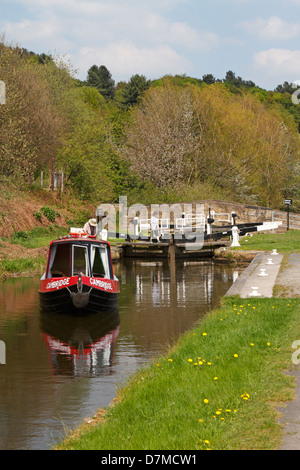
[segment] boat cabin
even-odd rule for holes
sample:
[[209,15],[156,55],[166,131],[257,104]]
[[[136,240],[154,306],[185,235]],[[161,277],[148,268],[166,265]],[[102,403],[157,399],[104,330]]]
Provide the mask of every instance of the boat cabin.
[[112,264],[111,260],[110,247],[107,243],[88,238],[73,239],[57,240],[51,243],[46,274],[45,279],[50,279],[54,278],[78,276],[80,274],[84,276],[108,279],[113,279]]

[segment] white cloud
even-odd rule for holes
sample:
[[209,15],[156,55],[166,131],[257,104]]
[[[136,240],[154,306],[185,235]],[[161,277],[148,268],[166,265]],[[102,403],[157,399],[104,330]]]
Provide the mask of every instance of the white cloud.
[[191,53],[204,53],[218,47],[220,41],[216,33],[192,27],[187,21],[173,21],[166,13],[181,4],[188,4],[191,0],[131,0],[127,2],[120,0],[12,0],[27,7],[32,19],[25,19],[20,22],[0,22],[0,26],[9,40],[18,41],[22,46],[37,52],[50,52],[54,49],[59,54],[69,54],[79,72],[81,78],[86,76],[87,69],[93,64],[106,65],[117,80],[126,79],[134,73],[142,73],[148,76],[160,76],[166,73],[191,73],[193,69],[188,58]]
[[263,40],[283,40],[290,39],[296,37],[300,34],[300,23],[292,23],[285,21],[280,18],[276,16],[273,16],[268,19],[264,19],[260,17],[253,21],[249,21],[243,22],[239,24],[246,32],[254,35],[258,37]]
[[92,64],[105,64],[112,73],[113,77],[117,76],[119,80],[126,80],[131,76],[135,74],[142,74],[150,78],[157,78],[165,74],[178,74],[191,72],[193,68],[191,62],[167,45],[154,47],[143,47],[139,48],[135,44],[124,41],[119,42],[102,47],[82,47],[77,55],[72,56],[72,61],[80,70],[87,70]]
[[2,22],[2,29],[4,32],[6,37],[12,40],[14,44],[17,44],[22,47],[27,47],[26,44],[38,44],[39,48],[43,47],[45,52],[50,52],[49,44],[51,44],[51,51],[57,47],[62,48],[69,48],[71,43],[64,38],[59,23],[48,18],[48,20],[33,20],[23,19],[20,21],[15,23],[7,22]]
[[272,48],[272,49],[261,51],[254,55],[254,66],[263,73],[267,76],[285,80],[291,82],[300,78],[300,50],[278,49]]

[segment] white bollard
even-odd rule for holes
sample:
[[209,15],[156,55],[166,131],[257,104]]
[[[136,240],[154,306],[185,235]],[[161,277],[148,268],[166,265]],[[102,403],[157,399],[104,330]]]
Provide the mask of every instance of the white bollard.
[[102,229],[101,233],[100,231],[101,236],[101,240],[106,241],[107,241],[108,231],[106,229]]
[[272,253],[270,254],[276,256],[278,255],[277,249],[273,249]]
[[272,260],[273,259],[268,259],[268,262],[265,264],[269,265],[273,265],[274,264]]
[[267,277],[268,275],[265,271],[267,270],[264,269],[260,269],[261,273],[260,271],[260,274],[257,275],[260,277]]
[[240,246],[239,239],[238,227],[234,226],[232,229],[232,233],[233,239],[231,247],[238,247]]
[[261,295],[258,292],[258,287],[251,287],[253,291],[247,295],[250,297],[258,297]]

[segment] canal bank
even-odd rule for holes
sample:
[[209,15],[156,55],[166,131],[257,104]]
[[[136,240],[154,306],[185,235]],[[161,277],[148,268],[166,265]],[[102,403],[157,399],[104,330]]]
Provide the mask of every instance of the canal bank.
[[[289,422],[290,416],[294,416],[295,407],[299,406],[298,392],[294,387],[295,381],[292,375],[283,372],[293,368],[292,357],[292,344],[300,338],[299,312],[300,308],[299,282],[296,274],[299,270],[299,254],[273,254],[266,252],[255,255],[253,260],[223,299],[221,307],[214,310],[190,332],[182,336],[175,346],[129,380],[128,384],[121,389],[111,406],[92,417],[63,443],[61,448],[76,449],[136,450],[141,449],[161,450],[170,449],[182,450],[191,449],[270,449],[289,448],[291,444],[290,430],[292,425],[295,449],[300,447],[295,428],[298,424]],[[289,297],[282,287],[289,277],[293,283],[293,298]],[[257,287],[257,295],[253,295],[253,287]],[[278,402],[283,406],[278,411]]]

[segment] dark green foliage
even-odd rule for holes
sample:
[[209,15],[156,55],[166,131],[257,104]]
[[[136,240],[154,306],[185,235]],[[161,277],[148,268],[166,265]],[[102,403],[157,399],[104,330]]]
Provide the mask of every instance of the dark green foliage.
[[22,231],[17,231],[13,236],[14,239],[26,239],[28,238],[28,234],[26,232]]
[[41,221],[42,215],[42,213],[38,211],[36,211],[34,212],[34,216],[37,220]]
[[124,87],[123,93],[122,104],[126,107],[132,106],[137,103],[143,92],[144,92],[151,86],[151,81],[147,80],[145,76],[136,74],[136,75],[132,76],[128,84]]
[[224,80],[222,81],[225,83],[229,85],[229,86],[233,86],[237,88],[243,88],[241,87],[251,88],[256,86],[254,82],[252,81],[246,81],[244,80],[240,77],[236,77],[235,73],[231,71],[228,71]]
[[56,211],[47,206],[45,206],[41,208],[42,213],[43,213],[50,222],[55,222],[56,215]]
[[88,86],[94,87],[98,89],[98,90],[105,99],[112,99],[115,94],[115,83],[110,73],[107,68],[102,64],[99,68],[97,65],[93,65],[88,71],[87,76],[87,80],[86,82]]
[[275,90],[276,92],[281,93],[286,93],[293,94],[295,90],[295,88],[293,88],[292,83],[285,81],[284,83],[277,86]]
[[205,74],[207,75],[203,75],[202,79],[204,83],[208,84],[208,85],[216,83],[217,80],[216,79],[212,74]]

